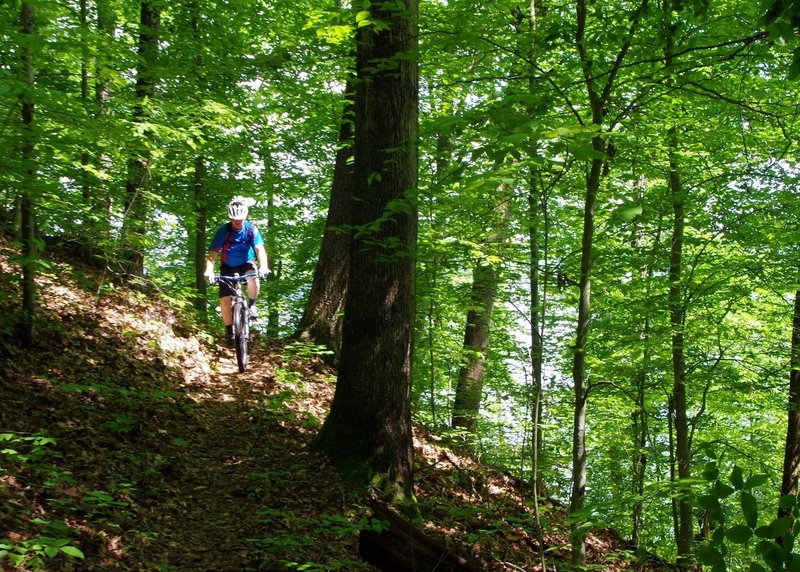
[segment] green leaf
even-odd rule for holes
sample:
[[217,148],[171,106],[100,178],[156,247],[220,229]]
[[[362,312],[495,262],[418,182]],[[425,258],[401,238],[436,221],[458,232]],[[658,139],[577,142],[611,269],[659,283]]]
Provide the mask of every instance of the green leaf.
[[716,547],[710,546],[702,546],[697,549],[697,559],[703,564],[711,566],[721,563],[724,563],[724,559],[722,554]]
[[750,527],[742,525],[735,525],[726,530],[725,533],[726,538],[732,542],[739,544],[745,544],[752,538],[753,532]]
[[796,495],[782,495],[779,501],[779,507],[783,509],[790,509],[794,507],[796,503]]
[[758,511],[757,502],[754,496],[750,493],[744,490],[741,494],[741,506],[745,520],[750,527],[754,529],[757,525],[758,517]]
[[621,222],[628,222],[642,214],[644,208],[640,205],[627,203],[619,206],[611,216]]
[[773,541],[763,540],[756,546],[756,552],[761,555],[771,570],[776,571],[782,570],[783,566],[783,552],[778,544]]
[[698,498],[698,506],[703,509],[710,510],[718,509],[720,506],[719,502],[719,498],[715,495],[700,495]]
[[767,525],[758,527],[755,531],[755,533],[758,537],[768,539],[774,539],[783,536],[788,531],[791,524],[791,519],[787,517],[780,517],[782,518],[777,518]]
[[712,462],[706,462],[702,470],[702,477],[708,481],[713,481],[719,477],[719,471],[716,462]]
[[56,556],[59,552],[59,548],[55,546],[48,546],[44,548],[44,552],[47,557],[52,558]]
[[64,546],[60,548],[61,552],[62,552],[72,557],[83,559],[85,557],[81,550],[73,546]]
[[730,478],[732,484],[737,490],[741,490],[744,486],[744,482],[742,469],[738,466],[735,466],[731,473]]
[[757,474],[749,478],[744,485],[744,489],[750,489],[755,488],[764,484],[768,481],[767,475],[763,474]]
[[735,492],[734,488],[727,485],[718,480],[714,483],[713,492],[719,499],[726,498]]

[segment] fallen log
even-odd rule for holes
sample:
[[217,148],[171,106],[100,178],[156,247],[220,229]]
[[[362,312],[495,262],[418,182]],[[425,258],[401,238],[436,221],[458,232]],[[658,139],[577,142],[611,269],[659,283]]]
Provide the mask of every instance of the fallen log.
[[373,517],[389,523],[389,528],[379,532],[372,530],[362,530],[359,536],[359,551],[363,559],[383,572],[479,572],[484,569],[475,562],[457,554],[415,526],[403,515],[388,505],[374,501],[370,504],[373,511]]

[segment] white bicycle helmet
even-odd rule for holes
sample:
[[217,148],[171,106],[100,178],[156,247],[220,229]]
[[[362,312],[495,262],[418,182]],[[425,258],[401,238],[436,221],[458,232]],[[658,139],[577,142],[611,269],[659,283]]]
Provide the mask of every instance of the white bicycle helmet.
[[248,208],[245,197],[239,196],[235,196],[230,202],[228,206],[228,214],[230,219],[239,220],[243,220],[247,218],[248,212]]

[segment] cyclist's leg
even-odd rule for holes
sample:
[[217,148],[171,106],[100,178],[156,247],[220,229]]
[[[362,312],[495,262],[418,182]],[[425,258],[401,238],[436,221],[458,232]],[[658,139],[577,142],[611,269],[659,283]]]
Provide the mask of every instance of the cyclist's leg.
[[223,323],[226,327],[232,325],[232,307],[231,296],[227,295],[220,298],[220,305]]
[[[260,280],[256,277],[249,277],[247,280],[247,291],[249,300],[251,304],[256,300],[260,291]],[[247,268],[247,273],[257,273],[256,265],[254,261],[251,261],[246,264]]]
[[[224,280],[219,282],[219,297],[222,321],[225,327],[227,336],[232,339],[232,326],[233,322],[232,311],[232,297],[234,293],[234,287],[232,283]],[[231,267],[223,264],[219,273],[223,276],[233,276],[241,271],[236,267]]]

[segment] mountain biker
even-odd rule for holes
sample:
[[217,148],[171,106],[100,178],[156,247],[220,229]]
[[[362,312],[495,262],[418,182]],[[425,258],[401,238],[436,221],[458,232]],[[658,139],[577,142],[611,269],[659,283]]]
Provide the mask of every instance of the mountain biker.
[[[206,263],[205,276],[211,281],[214,276],[215,259],[220,255],[221,264],[220,275],[225,276],[243,275],[249,273],[257,273],[259,278],[265,278],[270,272],[267,255],[262,236],[257,228],[251,221],[247,221],[248,210],[247,201],[243,196],[235,196],[228,205],[229,222],[222,225],[212,239]],[[232,344],[232,307],[231,297],[234,292],[233,285],[227,281],[220,281],[219,288],[220,306],[228,344]],[[260,289],[260,281],[255,277],[246,279],[250,319],[257,319],[258,313],[255,305]]]

